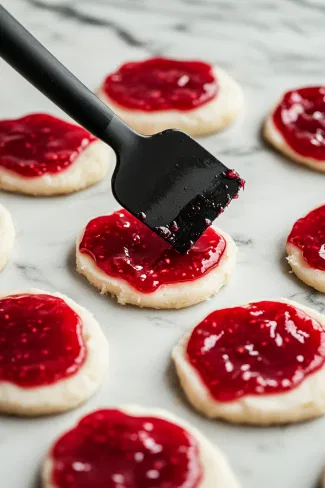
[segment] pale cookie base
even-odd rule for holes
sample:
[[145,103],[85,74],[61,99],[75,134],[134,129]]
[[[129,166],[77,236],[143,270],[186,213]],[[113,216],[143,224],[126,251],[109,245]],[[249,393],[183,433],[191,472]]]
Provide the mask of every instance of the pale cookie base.
[[[191,333],[184,336],[174,348],[172,354],[181,385],[189,401],[196,410],[210,418],[222,418],[230,422],[262,425],[267,424],[281,424],[295,422],[317,417],[325,413],[325,366],[312,375],[307,376],[301,384],[291,391],[280,394],[248,395],[231,402],[220,402],[213,398],[203,382],[199,374],[187,359],[186,349]],[[283,299],[276,301],[287,303],[303,311],[320,323],[325,326],[325,316],[309,308],[303,306],[295,302]]]
[[10,214],[6,208],[2,205],[0,205],[0,271],[3,269],[7,262],[14,245],[15,235],[15,230],[13,222]]
[[307,158],[295,152],[287,143],[280,132],[277,129],[274,124],[272,119],[273,113],[267,117],[265,122],[264,129],[264,136],[266,140],[280,152],[287,157],[297,163],[308,166],[314,170],[321,172],[325,172],[325,160],[324,162],[311,158]]
[[87,349],[87,358],[79,370],[72,376],[58,381],[51,385],[32,388],[24,388],[8,382],[0,382],[0,412],[24,416],[37,416],[57,413],[69,410],[76,407],[90,398],[100,386],[108,365],[108,343],[97,322],[89,311],[82,307],[66,296],[59,293],[51,293],[35,289],[16,291],[7,295],[1,295],[0,298],[7,296],[19,294],[45,294],[61,298],[79,315],[83,324],[83,335]]
[[56,174],[45,174],[39,177],[24,177],[12,171],[6,169],[0,166],[0,189],[8,191],[38,196],[37,195],[48,196],[66,194],[81,190],[90,186],[102,180],[105,176],[109,168],[115,160],[115,155],[112,149],[101,141],[95,141],[88,146],[76,159],[68,168]]
[[[130,405],[116,408],[132,416],[152,416],[167,420],[186,429],[197,441],[199,446],[201,461],[203,469],[203,480],[199,483],[198,488],[240,488],[236,480],[226,459],[223,454],[217,447],[212,445],[202,434],[186,422],[163,410],[151,408],[146,408]],[[53,462],[51,458],[51,453],[49,452],[44,462],[42,472],[42,488],[60,488],[52,482],[52,476]]]
[[286,250],[288,255],[287,260],[296,276],[302,281],[308,285],[321,292],[325,293],[325,271],[320,270],[310,267],[304,258],[301,250],[293,244],[287,241],[286,246]]
[[243,95],[240,86],[221,68],[215,67],[214,72],[219,84],[219,90],[217,96],[212,100],[198,108],[188,111],[169,110],[152,112],[146,112],[139,110],[126,109],[118,105],[106,95],[102,87],[99,88],[97,95],[103,101],[123,120],[135,130],[142,134],[149,135],[157,133],[167,129],[174,128],[181,130],[192,136],[201,136],[210,134],[223,129],[236,119],[237,119],[243,108]]
[[111,277],[103,272],[95,263],[90,256],[79,251],[79,245],[82,239],[82,234],[77,241],[76,251],[77,271],[81,274],[85,276],[92,285],[99,289],[102,294],[110,294],[117,297],[118,302],[123,305],[126,304],[132,304],[141,307],[160,309],[178,309],[191,306],[207,299],[218,292],[230,279],[236,263],[237,248],[231,237],[219,229],[214,227],[217,233],[224,237],[226,244],[226,248],[224,253],[219,262],[218,266],[206,275],[193,281],[184,282],[180,284],[162,285],[155,291],[151,293],[142,293],[136,290],[125,281],[120,279]]

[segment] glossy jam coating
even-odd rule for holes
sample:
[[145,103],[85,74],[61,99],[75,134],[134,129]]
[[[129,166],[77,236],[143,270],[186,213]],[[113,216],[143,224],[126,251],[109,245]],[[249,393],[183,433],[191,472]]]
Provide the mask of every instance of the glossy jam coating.
[[82,334],[82,323],[78,315],[60,298],[44,294],[37,295],[14,295],[0,300],[0,382],[10,382],[22,387],[28,388],[48,385],[75,374],[84,362],[86,355],[86,350]]
[[168,421],[154,417],[139,417],[128,415],[118,410],[107,409],[96,411],[83,418],[76,427],[65,434],[57,441],[52,450],[53,469],[52,480],[56,488],[197,488],[201,479],[201,466],[197,444],[194,438],[182,428]]
[[194,329],[187,345],[187,357],[191,364],[197,371],[208,390],[217,401],[228,402],[250,395],[257,395],[281,393],[295,388],[310,374],[315,372],[324,364],[325,350],[325,333],[320,323],[302,311],[286,303],[264,301],[250,304],[246,307],[237,307],[218,310],[210,314]]
[[47,114],[32,114],[18,119],[0,121],[0,166],[8,170],[15,172],[24,177],[39,177],[45,174],[56,174],[68,168],[88,145],[97,139],[81,127],[64,121]]
[[87,254],[92,258],[100,269],[110,276],[122,279],[142,293],[152,293],[162,285],[191,281],[201,277],[217,266],[224,252],[226,245],[225,239],[209,227],[187,254],[179,254],[175,249],[154,233],[141,222],[125,210],[121,210],[109,215],[96,218],[90,221],[86,228],[79,247],[80,252]]
[[288,237],[288,242],[299,248],[303,255],[304,259],[309,266],[313,268],[325,271],[325,205],[324,205],[315,209],[299,220],[295,223]]
[[308,87],[286,92],[276,109],[273,115],[273,123],[280,132],[287,143],[295,152],[304,157],[321,161],[325,161],[325,87]]
[[127,109],[139,110],[148,112],[174,109],[182,111],[192,110],[210,101],[218,94],[218,84],[210,64],[197,61],[182,61],[163,58],[154,58],[145,61],[125,63],[117,71],[106,78],[103,85],[103,89],[107,96],[116,103]]

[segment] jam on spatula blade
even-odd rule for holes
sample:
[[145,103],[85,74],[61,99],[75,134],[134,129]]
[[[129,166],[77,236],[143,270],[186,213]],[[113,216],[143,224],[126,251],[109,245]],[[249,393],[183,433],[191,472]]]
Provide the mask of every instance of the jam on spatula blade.
[[[120,204],[180,252],[187,252],[203,233],[228,205],[232,199],[237,197],[239,191],[245,183],[234,170],[229,169],[193,139],[181,131],[177,130],[168,130],[149,137],[133,133],[134,141],[124,147],[123,151],[116,151],[119,156],[112,182],[113,194]],[[133,147],[137,147],[137,158],[135,162]]]

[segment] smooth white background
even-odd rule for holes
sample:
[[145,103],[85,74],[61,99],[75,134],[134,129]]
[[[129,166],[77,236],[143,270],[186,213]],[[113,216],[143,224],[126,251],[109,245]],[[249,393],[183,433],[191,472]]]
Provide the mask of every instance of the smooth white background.
[[[324,83],[324,36],[325,6],[323,0],[228,0],[167,0],[163,2],[127,0],[5,0],[5,5],[80,78],[92,89],[96,89],[106,73],[123,61],[158,55],[206,59],[223,67],[241,83],[245,94],[246,110],[240,121],[228,130],[200,141],[230,167],[236,168],[247,181],[245,193],[228,208],[217,224],[234,237],[240,249],[239,263],[231,284],[210,301],[183,311],[160,312],[119,306],[110,298],[102,297],[75,272],[74,239],[90,218],[110,212],[117,207],[111,194],[109,178],[96,187],[68,197],[36,199],[2,193],[0,200],[12,213],[17,229],[17,241],[11,260],[0,276],[0,291],[34,287],[65,293],[95,314],[109,340],[111,348],[110,368],[100,393],[84,406],[68,414],[34,420],[0,417],[0,488],[35,488],[40,461],[51,441],[84,413],[98,407],[129,402],[166,408],[190,421],[226,452],[243,488],[313,488],[325,462],[325,419],[291,426],[264,428],[241,427],[205,420],[191,410],[180,391],[169,356],[172,347],[183,333],[215,308],[256,300],[285,296],[322,311],[325,307],[324,297],[306,287],[291,275],[284,258],[285,238],[294,221],[313,207],[324,202],[324,176],[296,166],[270,150],[259,138],[262,119],[284,90],[300,85]],[[18,116],[34,111],[61,112],[0,60],[0,114],[2,118]]]

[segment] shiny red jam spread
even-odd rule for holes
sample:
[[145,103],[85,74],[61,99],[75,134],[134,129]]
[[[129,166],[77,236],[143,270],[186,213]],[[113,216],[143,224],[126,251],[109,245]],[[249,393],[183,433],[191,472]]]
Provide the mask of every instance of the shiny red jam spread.
[[325,271],[325,205],[324,205],[315,209],[299,220],[295,223],[288,237],[287,242],[294,245],[299,248],[303,255],[305,261],[310,267],[324,271]]
[[87,146],[97,139],[81,127],[64,121],[47,114],[32,114],[21,118],[12,120],[4,120],[0,121],[0,166],[24,177],[39,177],[45,174],[55,174],[67,169]]
[[181,427],[166,420],[148,416],[131,416],[119,410],[106,409],[96,411],[83,418],[76,427],[65,434],[55,443],[51,453],[53,463],[52,474],[52,481],[56,488],[198,488],[202,475],[202,468],[199,456],[199,450],[195,439]]
[[283,137],[290,148],[303,157],[310,158],[321,161],[325,161],[325,87],[305,87],[285,93],[281,101],[275,110],[273,116],[273,122],[278,131],[280,131]]
[[184,111],[195,109],[213,99],[218,94],[218,83],[215,77],[212,66],[204,62],[196,61],[184,61],[162,58],[153,58],[145,61],[125,63],[117,71],[106,78],[103,85],[104,93],[114,102],[127,109],[139,110],[148,112],[174,109]]
[[187,254],[180,254],[170,245],[154,233],[145,225],[125,210],[119,210],[110,215],[96,218],[90,221],[87,226],[79,246],[80,252],[89,255],[95,262],[97,266],[109,276],[123,280],[140,292],[145,293],[153,292],[163,285],[192,281],[203,276],[217,266],[226,248],[226,240],[212,228],[208,228]]
[[309,375],[315,372],[324,364],[325,352],[325,332],[320,323],[292,305],[279,302],[264,301],[249,304],[245,307],[239,307],[217,310],[206,317],[193,331],[187,345],[187,356],[190,363],[196,370],[211,395],[219,402],[230,402],[245,396],[281,393],[295,388]]
[[0,382],[9,382],[19,386],[28,388],[49,385],[75,374],[83,363],[86,357],[86,350],[82,334],[82,325],[80,317],[60,298],[44,294],[28,295],[14,295],[0,299]]

